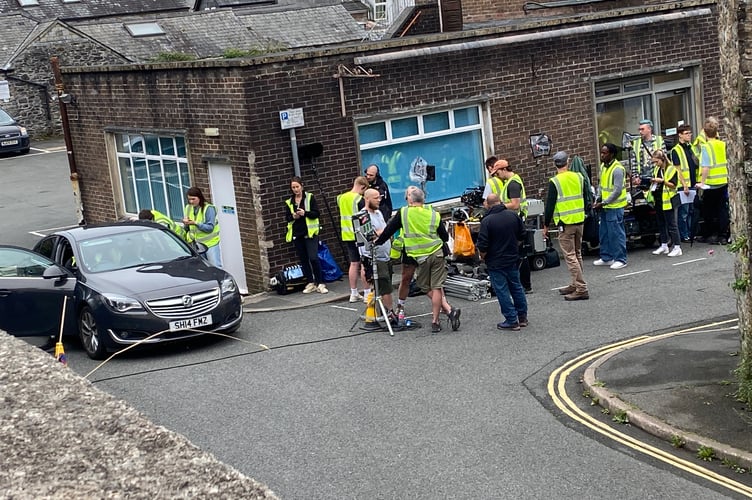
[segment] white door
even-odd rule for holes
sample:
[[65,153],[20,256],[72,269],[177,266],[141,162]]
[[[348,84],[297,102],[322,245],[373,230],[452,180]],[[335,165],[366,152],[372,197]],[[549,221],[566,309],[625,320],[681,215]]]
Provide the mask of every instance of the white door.
[[208,165],[209,179],[212,195],[212,204],[217,208],[220,227],[220,246],[223,264],[223,268],[235,278],[241,293],[248,294],[241,242],[238,219],[234,186],[231,165],[209,161]]

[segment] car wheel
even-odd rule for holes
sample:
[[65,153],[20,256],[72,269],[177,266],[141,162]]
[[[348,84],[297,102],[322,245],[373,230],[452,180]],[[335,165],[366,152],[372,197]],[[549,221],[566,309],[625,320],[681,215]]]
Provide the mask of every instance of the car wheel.
[[546,265],[546,259],[544,255],[535,255],[537,256],[533,256],[530,263],[533,270],[537,270],[536,271],[545,269]]
[[29,153],[30,149],[31,148],[27,148],[20,151],[21,155]]
[[106,358],[107,352],[101,340],[102,340],[97,324],[90,307],[84,306],[79,315],[78,323],[79,331],[79,336],[83,347],[87,354],[91,359],[100,360]]

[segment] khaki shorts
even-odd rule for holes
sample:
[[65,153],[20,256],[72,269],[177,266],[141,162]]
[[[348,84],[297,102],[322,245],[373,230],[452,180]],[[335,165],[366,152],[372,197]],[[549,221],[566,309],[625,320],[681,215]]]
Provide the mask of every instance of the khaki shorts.
[[422,292],[426,293],[431,290],[440,289],[444,286],[447,276],[446,263],[441,249],[439,249],[418,265],[417,271],[416,282]]

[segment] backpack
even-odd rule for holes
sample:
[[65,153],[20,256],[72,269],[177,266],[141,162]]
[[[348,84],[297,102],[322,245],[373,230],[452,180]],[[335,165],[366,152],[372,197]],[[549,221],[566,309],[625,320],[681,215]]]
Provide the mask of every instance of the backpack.
[[298,264],[294,265],[286,265],[270,279],[270,286],[275,289],[278,294],[283,295],[298,291],[303,290],[308,282],[308,280],[304,277],[302,267]]

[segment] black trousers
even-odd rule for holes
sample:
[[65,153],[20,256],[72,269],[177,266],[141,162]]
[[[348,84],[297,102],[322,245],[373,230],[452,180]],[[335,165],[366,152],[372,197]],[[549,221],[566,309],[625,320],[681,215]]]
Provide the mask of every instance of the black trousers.
[[728,189],[727,185],[720,188],[703,190],[702,197],[703,237],[719,236],[720,237],[729,236]]
[[319,284],[323,283],[321,268],[318,256],[318,247],[319,237],[316,235],[311,238],[297,237],[292,240],[297,254],[299,258],[304,275],[309,283]]

